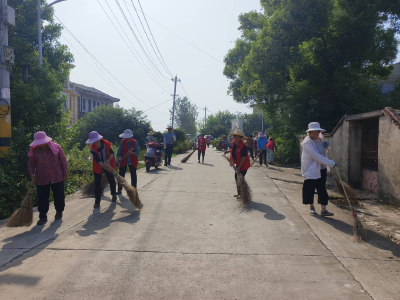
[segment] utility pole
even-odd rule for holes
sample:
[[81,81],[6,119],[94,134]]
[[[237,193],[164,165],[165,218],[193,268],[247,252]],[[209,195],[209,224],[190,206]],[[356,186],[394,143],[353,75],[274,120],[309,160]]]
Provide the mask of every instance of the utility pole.
[[263,115],[263,111],[261,111],[262,119],[262,132],[264,132],[264,124]]
[[11,145],[11,138],[12,134],[11,127],[11,105],[10,82],[10,73],[11,69],[14,64],[14,49],[8,46],[8,26],[15,26],[15,10],[7,5],[7,0],[1,0],[0,15],[1,20],[0,23],[0,36],[1,40],[0,43],[1,47],[0,52],[1,56],[0,83],[0,91],[1,89],[0,100],[0,157],[4,157],[8,152]]
[[173,128],[174,124],[174,120],[175,106],[175,102],[176,96],[180,96],[176,94],[176,88],[178,80],[180,82],[182,81],[176,77],[178,76],[176,74],[175,78],[171,78],[172,81],[174,81],[174,94],[170,96],[173,96],[173,104],[172,119],[172,123],[171,125]]
[[204,125],[205,127],[206,121],[206,112],[208,108],[206,106],[203,110],[205,111]]

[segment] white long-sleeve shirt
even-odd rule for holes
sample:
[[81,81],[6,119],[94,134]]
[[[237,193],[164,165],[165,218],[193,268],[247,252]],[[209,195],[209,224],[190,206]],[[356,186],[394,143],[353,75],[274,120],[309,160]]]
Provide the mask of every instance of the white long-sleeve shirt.
[[301,160],[301,173],[305,180],[310,179],[317,179],[321,177],[321,165],[325,165],[331,167],[335,165],[334,161],[328,159],[319,153],[319,151],[310,137],[306,137],[302,143],[303,148]]

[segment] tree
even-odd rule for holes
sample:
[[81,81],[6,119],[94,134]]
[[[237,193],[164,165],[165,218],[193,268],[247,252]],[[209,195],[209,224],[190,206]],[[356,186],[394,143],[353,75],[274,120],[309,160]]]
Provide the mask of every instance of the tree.
[[205,125],[201,122],[198,124],[199,130],[207,135],[207,134],[211,134],[210,132],[219,125],[225,127],[227,134],[230,130],[232,125],[231,120],[236,118],[235,115],[226,110],[227,111],[219,111],[215,114],[210,114],[206,120]]
[[237,102],[248,103],[266,103],[261,105],[266,114],[267,123],[271,124],[271,131],[280,134],[284,141],[295,140],[298,133],[302,132],[310,121],[320,121],[324,128],[332,130],[340,118],[345,114],[358,113],[381,108],[387,103],[381,92],[379,81],[387,77],[391,70],[390,63],[396,58],[397,44],[395,34],[399,27],[400,3],[386,0],[375,1],[317,0],[288,0],[284,1],[261,1],[264,13],[253,12],[242,14],[239,18],[242,35],[236,42],[235,47],[229,51],[225,58],[224,75],[230,79],[229,92]]
[[119,134],[123,133],[125,129],[131,129],[133,132],[133,138],[137,140],[140,146],[144,147],[144,141],[149,131],[152,130],[151,126],[145,115],[143,115],[141,111],[136,111],[134,108],[130,109],[125,109],[118,106],[114,107],[110,106],[97,106],[94,111],[86,114],[72,127],[80,133],[77,137],[79,144],[83,148],[90,132],[93,131],[97,131],[107,140],[116,145],[119,145],[121,138],[119,138]]
[[179,97],[175,103],[175,117],[176,123],[178,128],[195,137],[196,131],[196,119],[198,115],[197,109],[196,105],[191,103],[186,96],[182,98]]
[[[243,116],[243,129],[247,136],[251,134],[255,131],[262,131],[262,127],[264,128],[264,132],[268,127],[268,124],[266,123],[265,118],[263,119],[261,113],[263,113],[261,110],[259,113],[245,114]],[[264,121],[263,127],[262,125],[262,121]]]

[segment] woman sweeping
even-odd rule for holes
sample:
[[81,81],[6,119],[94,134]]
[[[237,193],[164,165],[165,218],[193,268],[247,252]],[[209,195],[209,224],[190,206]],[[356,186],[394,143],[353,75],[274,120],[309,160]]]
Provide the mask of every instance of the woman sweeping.
[[[250,160],[247,147],[242,139],[247,139],[247,138],[240,129],[236,129],[234,133],[230,133],[231,136],[233,136],[232,149],[225,152],[225,154],[230,152],[230,160],[232,164],[236,165],[235,167],[239,170],[243,177],[246,175],[247,171],[250,167]],[[241,192],[237,185],[237,194],[233,197],[240,197]],[[235,180],[237,183],[237,174],[235,171]]]
[[54,204],[56,211],[55,220],[61,220],[65,205],[64,182],[68,176],[67,160],[62,149],[58,144],[53,142],[51,138],[47,136],[45,132],[41,131],[34,134],[34,141],[30,144],[31,148],[28,154],[29,159],[28,164],[29,172],[32,180],[36,179],[38,202],[39,219],[36,225],[43,225],[47,223],[47,213],[49,209],[49,204],[50,188],[53,192]]
[[327,169],[326,166],[332,167],[336,166],[335,162],[326,158],[326,151],[324,142],[319,137],[321,133],[326,130],[320,128],[320,124],[317,122],[313,122],[308,125],[307,135],[309,135],[303,140],[301,144],[303,148],[301,160],[301,170],[304,181],[302,193],[303,199],[303,204],[310,205],[310,214],[315,214],[314,199],[314,193],[317,189],[318,197],[318,203],[321,204],[321,216],[325,217],[335,215],[326,209],[326,205],[328,204],[328,194],[326,188]]
[[[137,141],[133,138],[133,134],[130,129],[126,129],[123,134],[119,135],[123,139],[120,144],[119,148],[117,152],[117,160],[120,164],[119,173],[124,179],[126,172],[128,166],[130,171],[131,177],[131,185],[136,188],[137,186],[137,174],[136,172],[138,164],[139,149],[139,145]],[[117,194],[122,194],[122,184],[118,183],[118,190]]]
[[263,163],[264,160],[264,164],[268,167],[267,162],[266,149],[267,151],[266,145],[268,144],[268,140],[264,133],[262,132],[260,132],[257,141],[257,148],[260,153],[259,158],[259,162],[261,167]]
[[202,133],[201,132],[200,137],[198,140],[198,163],[200,163],[200,156],[202,156],[202,163],[204,163],[205,152],[206,150],[207,140],[208,139],[204,138],[204,133]]
[[116,193],[116,183],[113,175],[104,169],[104,163],[109,163],[115,171],[114,153],[111,147],[112,144],[103,138],[103,136],[99,135],[97,131],[93,131],[89,133],[89,138],[86,142],[86,144],[91,144],[90,148],[93,155],[93,171],[95,179],[95,199],[94,208],[100,207],[101,195],[101,184],[102,172],[104,172],[110,185],[111,192],[112,198],[112,202],[116,202],[117,198]]

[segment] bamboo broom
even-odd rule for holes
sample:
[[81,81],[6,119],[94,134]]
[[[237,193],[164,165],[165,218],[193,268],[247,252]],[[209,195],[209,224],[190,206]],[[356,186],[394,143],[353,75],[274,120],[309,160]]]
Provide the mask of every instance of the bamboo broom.
[[26,226],[27,227],[31,225],[33,221],[33,210],[32,195],[35,187],[36,179],[36,175],[33,180],[31,182],[26,196],[23,200],[19,209],[13,213],[9,220],[6,224],[6,227],[22,227]]
[[[82,193],[84,197],[94,197],[95,195],[95,182],[93,181],[87,184],[86,184],[82,190]],[[102,195],[104,190],[109,184],[106,176],[103,172],[101,180],[101,189]]]
[[195,150],[196,152],[197,150],[196,148],[194,151],[193,149],[193,152],[192,152],[180,161],[183,163],[186,163],[190,157],[194,154]]
[[[244,207],[252,201],[252,193],[251,189],[246,181],[244,177],[237,168],[234,168],[235,171],[237,175],[237,181],[236,183],[238,188],[240,192],[240,196],[236,198],[238,200],[239,206],[243,208]],[[230,160],[224,155],[220,155],[223,157],[229,162],[232,167],[233,167]]]
[[[256,157],[250,165],[250,167],[252,167],[259,157],[261,153],[261,152],[260,150]],[[268,167],[268,163],[266,162],[265,163]]]
[[127,193],[129,199],[134,206],[140,210],[141,210],[142,206],[141,201],[140,201],[137,189],[128,184],[126,180],[121,176],[108,164],[104,164],[105,169],[113,175],[117,181],[119,183],[122,185]]

